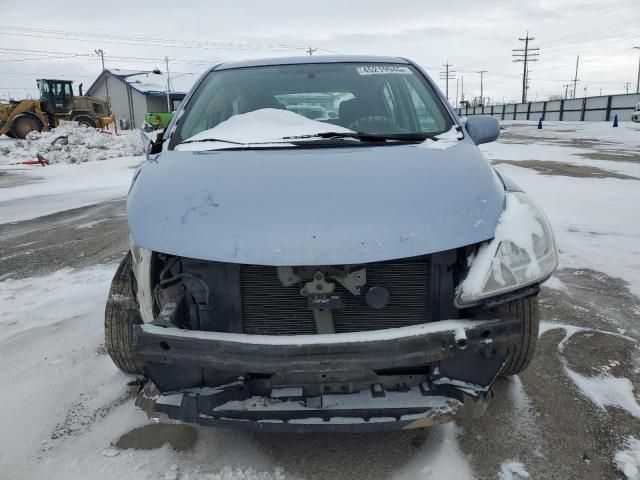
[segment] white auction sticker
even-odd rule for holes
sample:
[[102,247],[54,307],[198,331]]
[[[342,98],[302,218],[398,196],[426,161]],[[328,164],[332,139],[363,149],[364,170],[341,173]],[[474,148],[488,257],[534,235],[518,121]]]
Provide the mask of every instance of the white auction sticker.
[[357,67],[357,72],[361,75],[393,74],[412,74],[412,72],[409,68],[405,66],[387,65],[371,65],[369,66],[365,66]]

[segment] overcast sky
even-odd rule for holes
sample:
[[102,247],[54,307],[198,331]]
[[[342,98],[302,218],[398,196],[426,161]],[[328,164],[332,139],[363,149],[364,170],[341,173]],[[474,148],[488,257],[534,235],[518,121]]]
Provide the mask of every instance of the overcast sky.
[[[484,77],[484,96],[499,102],[521,99],[522,63],[512,63],[512,49],[524,47],[518,39],[528,32],[535,38],[531,45],[540,48],[539,61],[531,65],[529,99],[544,99],[550,95],[561,94],[574,76],[576,55],[580,54],[578,96],[593,95],[625,92],[625,83],[630,81],[629,92],[635,92],[640,51],[631,48],[640,45],[640,0],[505,1],[489,0],[428,1],[420,0],[369,1],[323,0],[315,3],[297,0],[175,1],[156,0],[152,2],[109,0],[105,2],[22,0],[0,0],[0,98],[35,95],[35,79],[41,77],[68,78],[87,87],[101,71],[100,58],[92,52],[97,48],[104,49],[107,68],[143,69],[164,68],[163,57],[170,57],[170,69],[176,73],[175,85],[181,90],[189,87],[190,77],[182,73],[200,73],[209,65],[221,60],[304,54],[309,45],[319,50],[314,54],[338,53],[395,55],[409,57],[423,66],[444,90],[444,83],[437,78],[447,59],[459,81],[464,75],[464,91],[467,98],[480,95],[480,70],[488,70]],[[455,101],[456,83],[454,79],[449,86],[449,97]]]

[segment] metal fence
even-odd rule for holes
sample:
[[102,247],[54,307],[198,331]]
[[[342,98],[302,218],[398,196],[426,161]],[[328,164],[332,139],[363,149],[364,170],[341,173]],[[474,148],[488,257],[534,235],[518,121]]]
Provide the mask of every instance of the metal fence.
[[459,115],[464,116],[484,114],[493,116],[501,120],[538,120],[542,117],[546,120],[567,121],[607,121],[612,120],[616,114],[619,121],[629,121],[637,103],[640,99],[640,94],[624,94],[620,95],[601,96],[572,99],[486,106],[456,108]]

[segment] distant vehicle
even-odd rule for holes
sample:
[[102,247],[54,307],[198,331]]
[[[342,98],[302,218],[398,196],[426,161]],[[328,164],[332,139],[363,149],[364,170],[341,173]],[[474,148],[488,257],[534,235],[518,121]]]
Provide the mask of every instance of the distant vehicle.
[[167,127],[171,120],[174,112],[178,109],[185,95],[184,94],[172,93],[173,98],[171,100],[171,112],[150,112],[145,115],[143,129],[147,131],[162,129]]
[[[126,203],[131,245],[113,280],[105,311],[106,347],[116,366],[127,372],[142,374],[149,380],[136,401],[152,414],[205,425],[265,431],[365,431],[419,428],[465,416],[483,415],[495,379],[524,371],[533,358],[539,331],[538,291],[558,265],[554,234],[543,212],[529,196],[491,166],[476,145],[496,140],[500,131],[496,118],[472,115],[463,124],[432,80],[415,64],[402,58],[376,57],[308,56],[221,64],[207,72],[191,91],[164,134],[146,144],[148,158],[135,174]],[[339,100],[337,118],[317,121],[288,110],[277,98],[315,98],[327,92]]]
[[147,131],[162,129],[166,128],[170,122],[173,116],[173,112],[151,112],[146,114],[144,122],[143,129]]
[[62,80],[41,79],[37,81],[40,96],[38,100],[28,99],[12,102],[8,105],[0,103],[0,135],[5,134],[11,137],[24,139],[30,131],[47,131],[58,126],[60,120],[71,120],[87,127],[105,127],[113,121],[109,116],[108,104],[103,100],[95,97],[85,96],[74,96],[71,81]]
[[632,117],[631,118],[633,122],[637,122],[640,123],[640,102],[639,100],[636,106],[636,110],[632,113]]

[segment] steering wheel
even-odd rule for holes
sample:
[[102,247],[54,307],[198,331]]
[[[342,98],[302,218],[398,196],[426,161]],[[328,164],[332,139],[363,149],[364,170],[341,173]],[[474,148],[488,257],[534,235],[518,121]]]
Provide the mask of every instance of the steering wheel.
[[378,132],[383,131],[386,133],[403,133],[406,131],[399,127],[388,117],[377,115],[365,116],[360,118],[349,124],[347,128],[359,132]]

